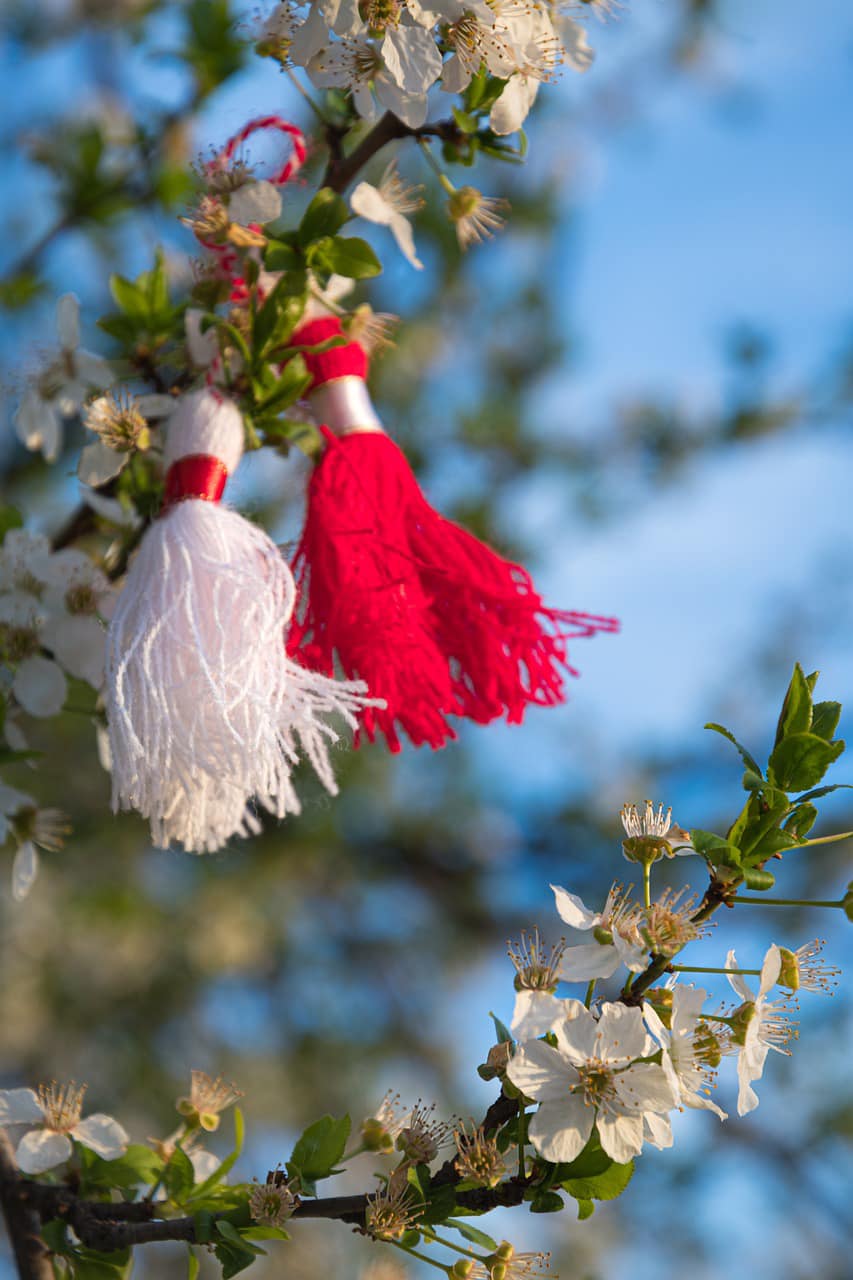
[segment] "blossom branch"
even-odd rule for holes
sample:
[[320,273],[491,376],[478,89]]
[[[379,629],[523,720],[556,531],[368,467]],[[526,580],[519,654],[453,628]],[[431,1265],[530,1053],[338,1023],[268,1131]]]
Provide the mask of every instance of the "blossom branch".
[[27,1193],[28,1184],[21,1179],[14,1162],[12,1146],[4,1130],[0,1128],[0,1206],[6,1225],[20,1280],[53,1280],[53,1271],[47,1248],[40,1236],[42,1219],[38,1209]]
[[380,150],[393,141],[411,137],[416,139],[434,137],[449,141],[459,141],[461,133],[454,120],[447,120],[414,128],[407,125],[391,112],[386,112],[375,126],[349,156],[342,156],[340,149],[340,139],[334,131],[327,132],[327,140],[331,154],[322,185],[339,193],[343,192],[359,172]]

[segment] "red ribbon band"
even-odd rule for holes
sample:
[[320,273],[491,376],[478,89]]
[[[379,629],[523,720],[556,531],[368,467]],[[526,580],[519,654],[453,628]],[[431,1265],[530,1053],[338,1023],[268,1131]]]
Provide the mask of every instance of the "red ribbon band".
[[193,499],[216,503],[220,501],[228,478],[228,472],[223,462],[215,456],[206,454],[194,454],[181,457],[171,464],[166,476],[163,506],[164,511],[184,500]]
[[[315,353],[302,352],[308,374],[314,379],[308,390],[313,390],[331,381],[344,377],[357,377],[366,380],[368,368],[368,357],[363,348],[356,342],[350,342]],[[340,320],[335,316],[318,318],[304,323],[291,335],[288,346],[315,346],[332,339],[344,336]]]

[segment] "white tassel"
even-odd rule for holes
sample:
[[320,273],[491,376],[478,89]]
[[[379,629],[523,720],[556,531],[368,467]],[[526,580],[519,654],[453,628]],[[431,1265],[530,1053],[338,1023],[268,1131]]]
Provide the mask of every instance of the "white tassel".
[[161,848],[176,840],[195,853],[214,851],[233,835],[248,835],[260,829],[252,801],[279,817],[301,811],[291,773],[303,750],[328,791],[336,791],[328,749],[339,737],[326,718],[339,713],[353,727],[357,710],[369,704],[363,683],[334,681],[305,671],[286,656],[284,636],[296,599],[290,568],[266,533],[222,505],[209,481],[233,472],[243,451],[243,423],[237,406],[212,389],[183,396],[169,422],[165,461],[193,460],[170,469],[166,487],[173,500],[147,532],[133,562],[109,628],[107,702],[113,769],[113,808],[135,808],[150,820],[153,842]]

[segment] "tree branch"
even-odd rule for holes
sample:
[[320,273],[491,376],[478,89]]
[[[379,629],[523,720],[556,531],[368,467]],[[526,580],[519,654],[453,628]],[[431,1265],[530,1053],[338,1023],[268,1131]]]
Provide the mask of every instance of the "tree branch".
[[410,137],[415,138],[436,137],[443,140],[460,141],[462,134],[454,120],[448,120],[413,128],[407,125],[391,112],[386,112],[374,127],[348,157],[341,153],[339,136],[335,134],[327,138],[330,150],[330,157],[322,184],[340,194],[344,191],[361,169],[381,150],[392,141]]
[[[19,1178],[9,1149],[9,1165],[14,1183],[13,1200],[18,1216],[24,1203],[31,1218],[28,1238],[45,1251],[39,1238],[40,1224],[57,1218],[67,1222],[84,1245],[100,1252],[111,1252],[151,1242],[174,1241],[198,1243],[194,1217],[166,1218],[159,1216],[163,1206],[149,1201],[111,1203],[80,1199],[69,1186],[53,1186]],[[369,1199],[367,1193],[299,1201],[293,1218],[336,1220],[356,1226],[363,1226]],[[477,1188],[458,1192],[456,1199],[458,1206],[478,1212],[520,1204],[531,1179],[512,1178],[495,1188]],[[518,1101],[503,1094],[487,1110],[482,1126],[487,1134],[494,1133],[518,1113]],[[452,1156],[430,1180],[434,1186],[454,1185],[461,1180]],[[47,1271],[20,1270],[21,1280],[49,1280],[51,1272],[49,1261]]]
[[53,1271],[48,1250],[40,1235],[42,1218],[29,1193],[30,1184],[21,1178],[15,1164],[12,1146],[5,1131],[0,1128],[0,1205],[12,1247],[20,1280],[53,1280]]
[[[653,955],[647,969],[633,982],[629,991],[621,996],[622,1002],[630,1006],[640,1005],[644,994],[653,983],[667,971],[674,957],[668,957]],[[707,918],[726,902],[734,887],[712,879],[697,910],[690,919],[694,923],[699,923]]]

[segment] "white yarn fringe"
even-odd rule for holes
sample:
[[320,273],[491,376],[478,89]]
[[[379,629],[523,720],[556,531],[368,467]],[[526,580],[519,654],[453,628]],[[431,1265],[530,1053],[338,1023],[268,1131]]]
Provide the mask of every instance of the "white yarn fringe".
[[[295,601],[295,585],[288,565],[265,533],[232,510],[202,500],[187,499],[176,504],[150,527],[131,566],[107,635],[107,696],[112,768],[113,809],[134,808],[150,820],[153,843],[160,848],[177,841],[192,852],[213,852],[231,838],[259,831],[256,804],[280,818],[301,811],[291,774],[304,753],[329,793],[337,792],[329,751],[339,737],[328,718],[338,715],[353,729],[359,709],[373,704],[362,682],[338,682],[303,669],[286,656],[285,634]],[[216,448],[191,438],[173,456],[205,451],[237,463],[219,440]]]

